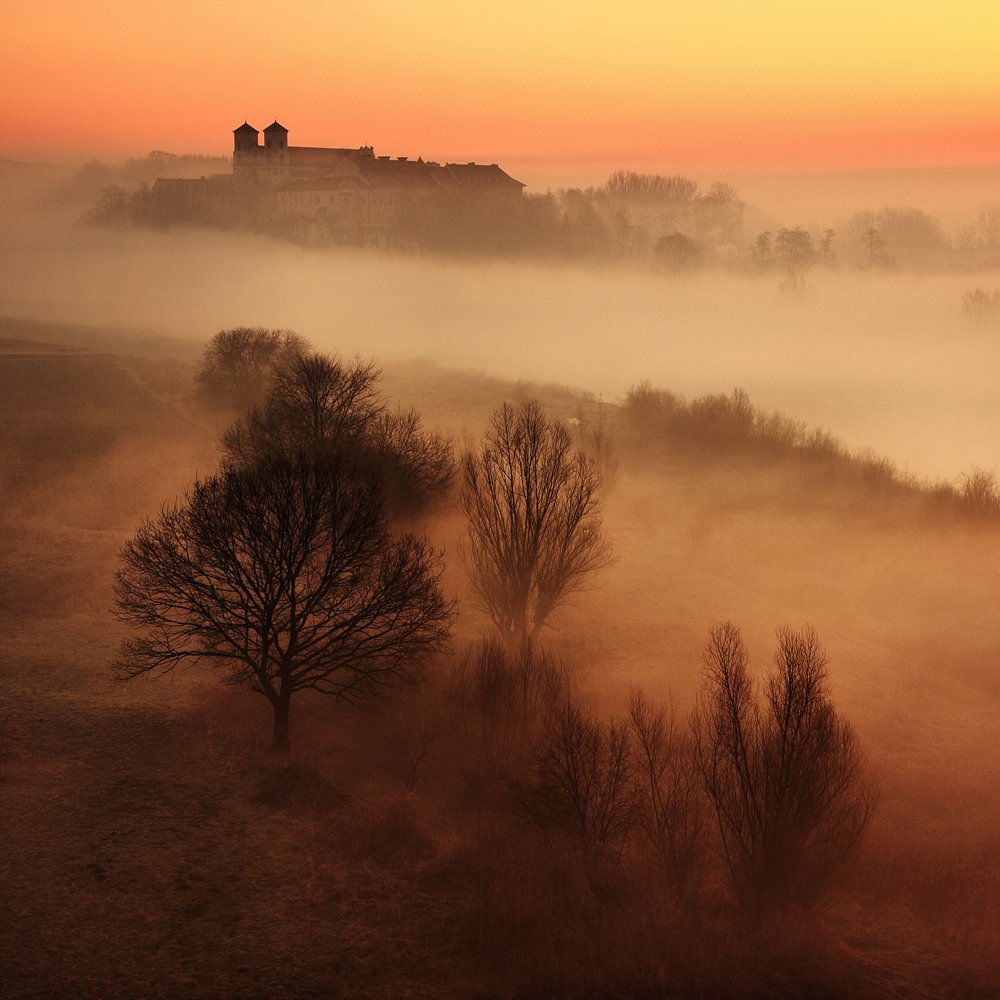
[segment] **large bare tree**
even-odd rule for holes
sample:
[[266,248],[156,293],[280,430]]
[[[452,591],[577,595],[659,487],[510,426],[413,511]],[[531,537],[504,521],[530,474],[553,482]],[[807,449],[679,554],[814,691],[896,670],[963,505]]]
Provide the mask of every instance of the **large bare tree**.
[[874,807],[874,791],[864,778],[865,758],[851,726],[834,708],[829,694],[825,654],[813,630],[779,629],[775,668],[766,680],[762,701],[748,671],[748,659],[739,630],[728,622],[713,628],[704,661],[704,692],[695,720],[697,754],[704,785],[716,817],[722,851],[738,899],[748,912],[757,913],[771,903],[792,900],[809,903],[828,885],[832,875],[857,847]]
[[465,455],[463,505],[468,524],[464,554],[473,587],[500,634],[512,643],[532,641],[567,596],[584,586],[589,575],[610,562],[610,548],[601,530],[598,471],[586,457],[573,449],[568,431],[560,422],[547,419],[540,403],[532,399],[517,406],[506,403],[494,413],[482,450]]
[[230,469],[199,483],[181,500],[141,526],[121,551],[122,566],[116,577],[117,616],[140,632],[124,642],[116,671],[120,678],[165,673],[186,662],[205,661],[220,668],[227,683],[244,684],[267,699],[274,711],[273,748],[288,751],[290,702],[296,691],[309,689],[351,701],[408,678],[421,660],[445,643],[453,605],[441,595],[439,558],[428,542],[411,534],[395,534],[387,527],[378,485],[344,472],[340,465],[270,455],[249,468]]

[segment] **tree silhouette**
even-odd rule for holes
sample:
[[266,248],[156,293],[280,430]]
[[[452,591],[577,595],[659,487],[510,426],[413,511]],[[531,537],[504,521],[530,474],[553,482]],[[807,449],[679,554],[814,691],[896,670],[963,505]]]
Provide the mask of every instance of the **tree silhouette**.
[[626,170],[620,170],[612,173],[600,191],[613,197],[645,199],[687,203],[693,201],[698,191],[698,183],[689,178],[679,175],[666,176]]
[[209,403],[218,407],[239,410],[261,402],[268,392],[272,378],[282,365],[307,352],[310,346],[304,338],[288,330],[271,330],[259,327],[238,327],[218,332],[207,345],[196,378],[200,395]]
[[445,497],[453,484],[455,469],[451,445],[439,436],[424,430],[417,414],[411,410],[389,410],[377,386],[382,373],[374,364],[357,360],[349,364],[323,354],[298,354],[276,372],[265,404],[248,412],[228,429],[223,438],[223,463],[226,468],[247,468],[267,457],[304,455],[314,462],[344,462],[359,475],[374,477],[379,483],[392,512],[412,513]]
[[516,789],[516,798],[524,814],[539,825],[565,829],[575,837],[586,855],[621,848],[634,822],[638,807],[638,793],[634,777],[635,767],[630,750],[630,730],[626,723],[619,721],[603,723],[582,710],[569,697],[549,716],[547,728],[533,744],[529,780]]
[[468,527],[464,556],[474,589],[501,635],[512,645],[533,640],[565,598],[582,587],[590,574],[610,562],[610,549],[601,530],[598,494],[599,476],[591,461],[572,449],[568,432],[561,423],[547,419],[539,402],[532,400],[515,407],[507,402],[495,412],[482,450],[465,456],[463,501]]
[[244,685],[268,699],[274,711],[273,749],[288,751],[290,702],[295,692],[309,689],[351,701],[408,678],[422,659],[445,643],[453,607],[441,594],[439,557],[426,541],[411,534],[389,532],[377,483],[361,483],[338,463],[317,463],[278,456],[266,458],[248,468],[230,469],[199,483],[181,500],[141,526],[123,548],[115,586],[117,617],[141,632],[124,642],[115,670],[120,678],[163,674],[186,662],[205,661],[220,668],[227,683]]
[[813,902],[857,846],[871,816],[875,794],[863,779],[865,760],[851,726],[835,710],[829,697],[825,656],[814,631],[779,630],[775,669],[766,681],[762,704],[748,673],[747,657],[739,630],[729,622],[714,628],[705,654],[703,699],[695,719],[697,754],[704,785],[716,816],[722,853],[737,897],[748,914],[757,914],[771,904],[793,900],[805,903]]
[[706,830],[704,800],[701,790],[694,745],[689,730],[677,725],[673,709],[655,705],[638,689],[629,696],[627,721],[632,740],[639,805],[638,815],[645,842],[676,894],[682,898],[701,872],[706,854]]
[[774,243],[774,254],[785,273],[782,289],[792,294],[798,294],[806,289],[806,274],[816,261],[816,253],[809,233],[801,228],[797,227],[793,229],[785,228],[778,230]]

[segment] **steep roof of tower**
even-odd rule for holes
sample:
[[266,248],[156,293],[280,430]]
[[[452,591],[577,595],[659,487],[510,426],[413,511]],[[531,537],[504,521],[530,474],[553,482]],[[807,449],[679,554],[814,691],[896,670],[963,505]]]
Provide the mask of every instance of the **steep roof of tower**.
[[245,121],[244,123],[237,128],[233,130],[235,134],[236,133],[247,132],[257,135],[259,131]]
[[276,120],[270,125],[264,129],[265,134],[269,132],[276,131],[281,131],[287,133],[288,129],[283,126]]

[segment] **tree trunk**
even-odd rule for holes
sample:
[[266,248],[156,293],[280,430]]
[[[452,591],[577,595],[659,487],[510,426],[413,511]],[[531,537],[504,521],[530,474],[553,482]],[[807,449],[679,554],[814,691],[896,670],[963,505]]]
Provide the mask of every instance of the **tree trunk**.
[[289,731],[290,697],[279,697],[273,702],[274,716],[273,741],[271,749],[273,753],[286,755],[290,752]]

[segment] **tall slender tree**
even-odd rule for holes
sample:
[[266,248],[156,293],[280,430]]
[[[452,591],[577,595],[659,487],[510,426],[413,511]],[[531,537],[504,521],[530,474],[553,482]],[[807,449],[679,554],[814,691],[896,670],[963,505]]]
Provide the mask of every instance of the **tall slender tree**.
[[532,400],[515,407],[507,402],[495,412],[482,450],[465,455],[463,505],[468,524],[464,556],[473,587],[500,634],[513,644],[532,641],[568,595],[583,588],[591,574],[610,562],[610,548],[601,529],[598,470],[584,455],[574,450],[564,424],[547,419],[540,403]]

